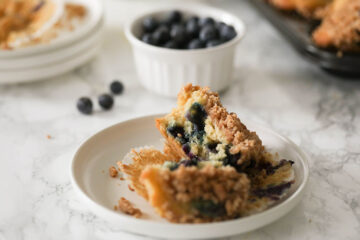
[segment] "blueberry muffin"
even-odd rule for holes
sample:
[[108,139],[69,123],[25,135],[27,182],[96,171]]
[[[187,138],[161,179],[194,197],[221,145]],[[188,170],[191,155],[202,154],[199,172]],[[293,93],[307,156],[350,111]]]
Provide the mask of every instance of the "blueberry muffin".
[[360,0],[335,0],[328,8],[321,24],[313,33],[313,39],[317,46],[325,48],[334,47],[342,51],[360,51]]
[[199,161],[206,160],[210,161],[215,165],[231,166],[239,170],[246,168],[250,164],[257,164],[262,157],[264,150],[261,141],[255,132],[250,132],[234,113],[228,113],[220,102],[218,94],[210,91],[208,88],[203,88],[189,84],[181,90],[178,96],[178,106],[169,114],[155,121],[157,127],[168,143],[173,152],[177,154],[179,158],[188,159],[195,161]]
[[315,12],[320,8],[325,6],[333,0],[269,0],[269,2],[278,8],[284,10],[288,10],[286,11],[292,10],[296,11],[302,15],[306,17],[312,17]]
[[266,152],[257,134],[248,130],[241,122],[234,113],[228,113],[221,104],[217,93],[212,92],[207,88],[203,88],[189,84],[184,87],[178,96],[178,106],[169,114],[160,119],[156,119],[156,126],[165,138],[164,148],[162,152],[153,148],[148,147],[134,150],[118,163],[119,168],[127,177],[135,191],[149,202],[161,216],[172,222],[181,223],[195,223],[219,221],[242,217],[265,209],[278,201],[294,182],[294,175],[292,167],[293,162],[288,160],[277,161],[278,156]]

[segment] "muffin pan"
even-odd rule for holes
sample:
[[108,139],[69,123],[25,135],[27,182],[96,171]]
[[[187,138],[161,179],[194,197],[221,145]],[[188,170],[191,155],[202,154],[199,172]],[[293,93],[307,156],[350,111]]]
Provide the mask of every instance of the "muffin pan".
[[346,77],[360,77],[360,53],[345,53],[339,54],[336,49],[322,49],[317,47],[313,42],[311,36],[312,31],[319,25],[319,21],[309,20],[305,19],[294,12],[285,12],[277,9],[270,5],[264,0],[252,0],[251,3],[261,14],[263,16],[272,23],[272,24],[286,39],[298,52],[308,60],[325,70],[331,73]]

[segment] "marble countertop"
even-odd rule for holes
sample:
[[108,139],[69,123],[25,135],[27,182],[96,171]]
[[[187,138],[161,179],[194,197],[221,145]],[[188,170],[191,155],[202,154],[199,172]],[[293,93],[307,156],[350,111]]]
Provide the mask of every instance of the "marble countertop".
[[[73,155],[81,143],[96,132],[115,123],[138,116],[169,111],[176,101],[149,93],[140,86],[135,75],[129,44],[125,41],[121,25],[130,15],[147,7],[170,4],[170,1],[132,1],[106,0],[106,22],[103,49],[97,58],[88,64],[70,73],[48,81],[0,87],[0,240],[21,239],[146,239],[122,232],[115,226],[94,215],[75,195],[70,183],[69,168]],[[285,217],[265,227],[241,236],[235,236],[227,239],[246,239],[257,240],[278,239],[291,240],[300,239],[355,240],[360,238],[360,82],[346,80],[329,75],[301,58],[268,22],[264,21],[245,1],[208,1],[203,3],[223,8],[240,16],[247,24],[247,33],[236,54],[236,68],[232,88],[221,95],[224,105],[241,116],[265,124],[290,138],[311,156],[311,171],[309,184],[303,201]],[[115,78],[121,79],[126,87],[125,93],[117,98],[114,110],[107,112],[98,110],[91,116],[80,115],[75,107],[77,98],[83,95],[96,96],[105,91],[110,81]]]

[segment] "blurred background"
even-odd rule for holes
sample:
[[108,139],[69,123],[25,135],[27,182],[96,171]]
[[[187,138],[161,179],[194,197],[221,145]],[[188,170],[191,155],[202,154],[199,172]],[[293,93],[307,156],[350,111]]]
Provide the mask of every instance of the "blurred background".
[[[74,51],[69,40],[64,40],[69,49],[57,53],[62,47],[61,43],[50,50],[27,50],[16,55],[6,49],[0,51],[0,62],[14,66],[0,68],[0,111],[0,190],[2,194],[0,201],[0,239],[144,239],[119,231],[116,226],[97,217],[74,196],[69,177],[69,167],[73,155],[82,142],[105,127],[131,118],[170,111],[176,102],[175,96],[168,97],[145,88],[140,82],[134,60],[132,47],[123,30],[132,19],[143,12],[153,9],[191,4],[197,8],[208,6],[226,11],[242,20],[246,28],[244,36],[234,50],[234,66],[228,87],[221,91],[222,101],[229,111],[236,112],[240,117],[264,124],[287,136],[312,156],[310,183],[303,201],[287,216],[264,228],[233,239],[358,239],[360,222],[359,132],[360,124],[359,116],[360,110],[359,77],[348,73],[334,74],[324,70],[324,66],[340,66],[335,57],[343,54],[346,58],[353,55],[332,49],[328,55],[322,52],[314,57],[313,53],[302,53],[282,31],[286,26],[275,24],[281,20],[269,20],[269,12],[264,12],[248,0],[169,1],[141,0],[105,0],[100,2],[103,6],[103,11],[90,10],[93,17],[92,27],[76,43],[90,39],[98,30],[102,34],[81,49],[81,60],[72,62],[72,54],[61,60],[62,71],[56,62],[46,65],[51,60]],[[120,81],[124,88],[121,94],[112,96],[114,103],[111,110],[105,111],[97,103],[98,96],[109,92],[109,85],[115,80]],[[76,107],[79,97],[89,97],[93,103],[92,115],[81,114]],[[23,65],[44,62],[39,68],[30,66],[23,70]],[[303,49],[311,52],[314,48],[312,43]],[[359,60],[350,58],[350,64],[359,64]],[[306,25],[302,32],[314,25]],[[67,38],[77,35],[72,31]],[[89,6],[99,6],[89,1]],[[34,56],[41,53],[49,56]],[[329,65],[323,59],[330,59]],[[36,76],[44,78],[39,82]]]

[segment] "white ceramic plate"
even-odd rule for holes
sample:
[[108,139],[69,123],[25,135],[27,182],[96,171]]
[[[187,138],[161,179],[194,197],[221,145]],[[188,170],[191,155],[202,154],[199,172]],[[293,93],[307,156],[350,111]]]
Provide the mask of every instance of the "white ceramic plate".
[[[14,72],[25,71],[26,69],[43,68],[49,65],[52,65],[63,61],[63,60],[80,53],[92,46],[100,41],[102,33],[103,22],[101,21],[97,27],[90,33],[80,40],[82,41],[74,42],[73,44],[66,47],[57,49],[53,51],[46,52],[39,54],[26,56],[17,58],[13,58],[5,59],[0,58],[0,75],[2,74]],[[4,79],[0,79],[0,84]]]
[[0,84],[9,84],[29,82],[42,80],[51,78],[66,73],[75,69],[86,63],[96,56],[100,48],[99,42],[90,46],[83,51],[76,54],[63,59],[62,61],[54,64],[41,67],[27,69],[10,72],[0,72],[0,78],[1,79]]
[[[246,121],[248,128],[257,132],[265,145],[270,152],[278,152],[281,158],[294,160],[295,178],[296,182],[290,189],[286,197],[275,206],[260,213],[240,219],[216,223],[196,224],[175,224],[167,222],[156,215],[154,211],[144,199],[128,189],[126,181],[109,177],[108,170],[110,166],[115,165],[117,161],[121,160],[130,149],[141,146],[150,145],[161,148],[161,137],[156,128],[155,121],[156,115],[139,118],[120,123],[110,127],[94,135],[83,144],[76,153],[71,166],[71,178],[74,189],[88,206],[90,210],[107,221],[117,224],[123,230],[139,234],[167,239],[205,239],[223,237],[247,232],[261,227],[280,218],[287,213],[301,200],[309,175],[308,158],[301,149],[288,139],[263,126]],[[145,213],[146,219],[137,219],[113,210],[114,206],[120,197],[124,197],[132,202]]]
[[84,23],[77,26],[75,30],[67,33],[61,34],[60,36],[49,43],[36,45],[17,49],[13,50],[0,50],[0,58],[11,58],[25,56],[42,53],[64,47],[73,43],[77,41],[87,34],[92,31],[103,18],[103,4],[101,0],[67,0],[64,2],[78,3],[86,6],[88,11],[88,15],[86,19],[84,19]]

